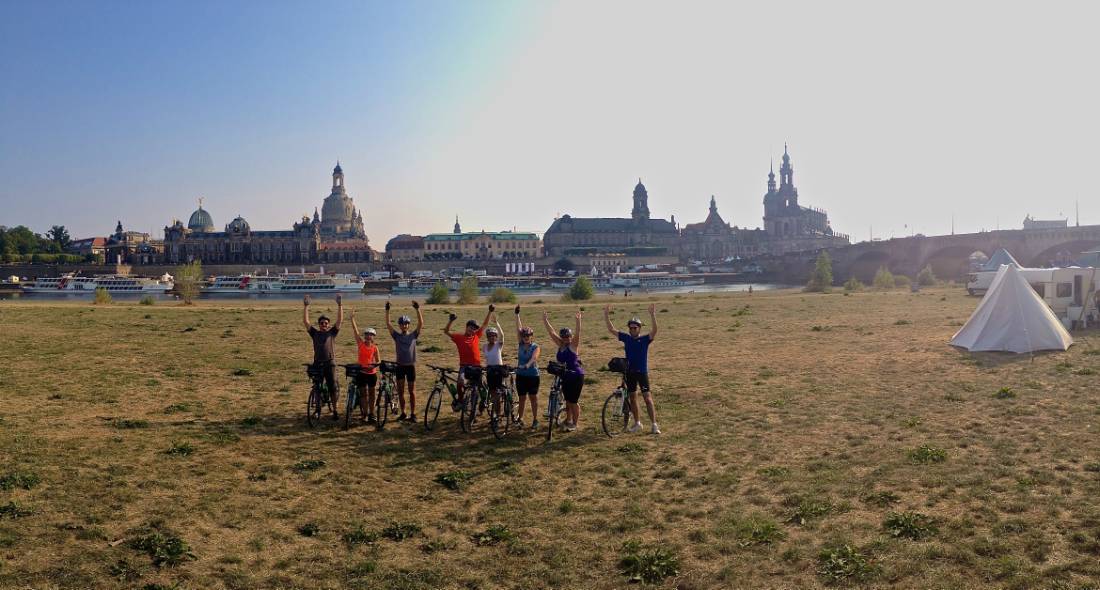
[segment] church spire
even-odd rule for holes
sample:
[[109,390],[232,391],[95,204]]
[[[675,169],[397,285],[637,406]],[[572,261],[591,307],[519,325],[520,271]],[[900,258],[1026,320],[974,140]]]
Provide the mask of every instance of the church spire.
[[786,142],[784,145],[784,153],[782,157],[782,162],[780,170],[780,186],[783,187],[789,186],[793,188],[793,167],[791,164]]
[[717,213],[716,199],[712,194],[710,201],[710,211],[713,215]]
[[453,229],[453,233],[456,234],[461,234],[462,232],[458,216],[456,215],[454,228]]
[[640,178],[638,183],[634,189],[633,194],[633,201],[632,218],[636,221],[641,221],[648,220],[650,216],[650,212],[648,206],[648,193]]

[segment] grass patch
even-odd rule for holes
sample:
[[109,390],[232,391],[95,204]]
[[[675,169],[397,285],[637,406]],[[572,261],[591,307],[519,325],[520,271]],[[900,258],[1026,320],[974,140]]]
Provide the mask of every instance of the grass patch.
[[235,368],[231,373],[232,376],[253,376],[254,372],[250,369],[246,368]]
[[888,491],[882,491],[865,494],[861,497],[861,501],[869,505],[880,507],[888,507],[900,502],[900,497],[895,493]]
[[186,457],[192,455],[196,449],[190,442],[179,442],[173,444],[170,448],[165,451],[165,453],[171,456],[179,456]]
[[317,524],[312,522],[308,522],[297,527],[297,531],[301,536],[308,537],[312,537],[316,536],[319,532],[321,528]]
[[865,582],[871,580],[877,574],[877,569],[871,561],[868,556],[849,544],[844,544],[825,548],[818,555],[817,573],[827,584],[834,585]]
[[10,501],[6,504],[0,505],[0,519],[14,519],[26,517],[35,514],[35,510],[22,506],[14,501]]
[[326,464],[325,460],[315,459],[307,459],[299,461],[292,466],[291,469],[299,473],[313,471],[323,468]]
[[29,490],[37,486],[41,481],[40,477],[35,473],[30,471],[18,471],[7,473],[0,477],[0,490],[10,490],[18,488],[20,489]]
[[148,428],[150,424],[147,420],[141,419],[115,419],[112,423],[115,428],[122,429],[141,429]]
[[379,536],[375,533],[366,531],[361,524],[346,532],[342,536],[343,542],[350,548],[362,545],[373,545],[377,540]]
[[623,543],[619,566],[621,571],[628,581],[634,583],[639,582],[649,584],[659,583],[667,578],[678,575],[680,570],[680,563],[674,552],[661,546],[651,547],[644,547],[638,540],[631,540]]
[[421,527],[415,523],[399,522],[392,522],[385,527],[381,532],[381,536],[391,540],[399,542],[404,540],[421,534]]
[[484,531],[473,534],[471,537],[472,542],[478,546],[486,546],[495,545],[506,542],[511,542],[515,540],[515,535],[506,525],[500,524],[489,525]]
[[915,512],[903,512],[899,513],[890,513],[884,521],[883,528],[891,537],[915,540],[921,540],[937,534],[937,529],[932,518],[926,515]]
[[433,481],[452,491],[458,491],[472,479],[470,474],[464,471],[458,470],[437,474]]
[[908,456],[911,461],[918,464],[923,464],[940,463],[946,461],[947,457],[946,451],[942,449],[925,444],[915,449],[909,451]]
[[1014,390],[1010,387],[1005,386],[1000,388],[993,396],[996,399],[1012,399],[1018,397]]
[[196,559],[187,542],[171,531],[155,529],[151,531],[133,538],[127,543],[130,548],[148,554],[154,565],[158,567],[167,566],[177,566],[186,561]]

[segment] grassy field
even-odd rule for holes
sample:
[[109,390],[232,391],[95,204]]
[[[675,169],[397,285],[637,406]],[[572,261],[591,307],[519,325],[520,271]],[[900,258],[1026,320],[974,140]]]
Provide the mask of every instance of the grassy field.
[[[1032,357],[961,353],[946,344],[978,302],[957,288],[927,291],[816,295],[789,292],[655,297],[662,332],[651,351],[652,380],[664,435],[635,434],[610,440],[596,432],[600,405],[617,380],[596,370],[582,397],[582,429],[545,443],[541,433],[498,442],[484,429],[465,436],[445,407],[437,433],[395,423],[381,433],[366,428],[306,427],[304,413],[308,384],[299,364],[312,357],[297,303],[240,302],[154,305],[0,301],[0,588],[621,588],[640,576],[650,588],[809,588],[836,585],[913,588],[1089,588],[1100,578],[1100,412],[1097,405],[1100,336],[1084,332],[1070,352]],[[423,350],[420,375],[421,405],[431,382],[423,362],[454,364],[453,346],[440,333],[448,309],[481,320],[485,307],[428,306]],[[621,350],[602,328],[602,300],[587,302],[582,357],[594,368]],[[527,301],[525,317],[533,323],[544,308],[560,326],[579,306]],[[612,300],[616,323],[643,312],[650,299]],[[361,328],[381,323],[381,302],[355,305]],[[353,338],[347,322],[337,353],[341,363],[354,359]],[[505,313],[509,357],[514,358],[511,313]],[[314,310],[334,312],[332,301],[320,301]],[[392,358],[392,342],[383,342],[383,358]]]

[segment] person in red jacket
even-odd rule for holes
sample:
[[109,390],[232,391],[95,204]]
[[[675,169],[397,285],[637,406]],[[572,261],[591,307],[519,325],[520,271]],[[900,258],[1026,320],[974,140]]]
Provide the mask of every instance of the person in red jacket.
[[451,313],[449,317],[449,321],[443,329],[444,333],[453,341],[459,354],[458,397],[452,405],[452,409],[457,412],[464,400],[464,392],[467,373],[474,374],[473,368],[479,374],[481,370],[481,361],[480,338],[484,333],[485,327],[491,320],[495,309],[495,305],[489,305],[488,312],[481,326],[474,320],[469,320],[463,333],[452,333],[451,328],[458,315]]

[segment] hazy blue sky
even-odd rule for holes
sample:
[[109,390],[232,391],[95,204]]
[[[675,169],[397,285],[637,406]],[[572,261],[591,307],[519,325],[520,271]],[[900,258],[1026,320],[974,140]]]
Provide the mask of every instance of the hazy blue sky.
[[1100,205],[1090,171],[1100,157],[1100,93],[1094,70],[1100,44],[1094,30],[1100,11],[1095,3],[919,2],[435,2],[72,2],[0,0],[0,225],[27,224],[38,232],[60,222],[76,237],[108,234],[120,218],[127,228],[154,232],[191,213],[201,195],[219,228],[240,213],[257,229],[283,229],[321,204],[337,157],[376,249],[398,232],[448,231],[457,212],[466,229],[544,230],[558,213],[591,216],[628,216],[633,185],[642,176],[654,217],[674,214],[682,224],[702,220],[712,193],[725,219],[740,226],[759,226],[768,165],[789,141],[802,203],[828,209],[834,228],[858,239],[895,235],[948,233],[953,213],[958,232],[1018,226],[1026,213],[1043,218],[1071,215],[1079,198],[1083,223],[1100,223]]

